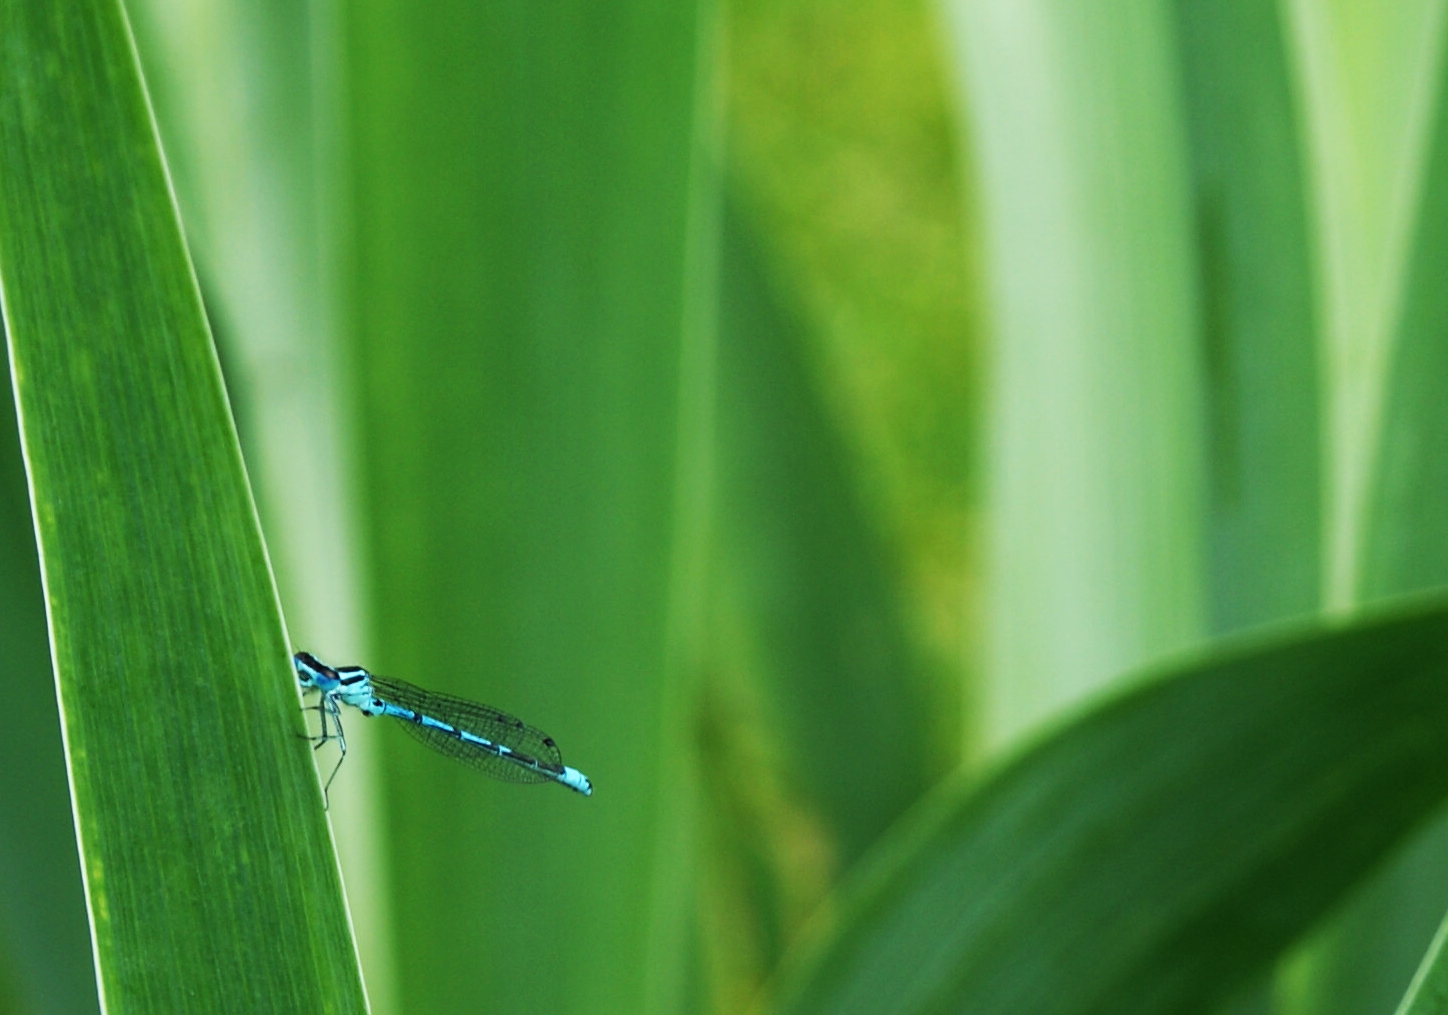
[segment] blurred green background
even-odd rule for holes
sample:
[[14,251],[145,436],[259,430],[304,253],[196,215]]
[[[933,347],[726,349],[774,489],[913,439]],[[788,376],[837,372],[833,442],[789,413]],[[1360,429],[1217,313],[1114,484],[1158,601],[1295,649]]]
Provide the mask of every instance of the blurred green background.
[[[1444,1],[802,0],[398,2],[394,0],[133,0],[127,8],[215,335],[293,640],[300,649],[504,707],[547,729],[597,787],[592,799],[489,782],[387,729],[352,721],[352,752],[333,789],[331,815],[374,1012],[731,1013],[759,1010],[907,817],[1009,754],[1096,692],[1261,624],[1332,616],[1448,583],[1448,107]],[[0,414],[0,634],[11,673],[0,765],[0,821],[0,1012],[87,1012],[96,1004],[22,468],[10,413]],[[1393,1012],[1448,903],[1448,822],[1427,826],[1231,1002],[1232,1010],[1303,1015]]]

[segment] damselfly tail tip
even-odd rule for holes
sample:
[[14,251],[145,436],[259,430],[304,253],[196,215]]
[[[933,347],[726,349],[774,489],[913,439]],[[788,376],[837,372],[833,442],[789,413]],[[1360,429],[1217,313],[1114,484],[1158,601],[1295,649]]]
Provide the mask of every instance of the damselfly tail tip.
[[593,788],[591,782],[584,774],[572,768],[565,765],[562,778],[559,780],[565,785],[586,796],[592,796]]

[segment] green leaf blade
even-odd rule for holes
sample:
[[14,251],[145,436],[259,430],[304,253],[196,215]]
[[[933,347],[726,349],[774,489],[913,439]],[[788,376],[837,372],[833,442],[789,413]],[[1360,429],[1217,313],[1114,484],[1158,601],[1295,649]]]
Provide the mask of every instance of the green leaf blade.
[[1448,952],[1444,949],[1448,940],[1448,923],[1444,923],[1438,931],[1402,1003],[1397,1010],[1397,1015],[1445,1015],[1448,1011]]
[[36,1010],[81,1013],[99,1010],[61,739],[55,687],[49,656],[47,626],[24,465],[21,458],[7,360],[0,362],[0,563],[0,646],[4,646],[7,730],[0,747],[0,814],[25,816],[23,821],[0,821],[0,942],[0,964],[10,963],[16,971],[19,992]]
[[1448,792],[1448,614],[1440,608],[1193,667],[1118,699],[1047,740],[976,791],[948,795],[884,856],[836,934],[786,987],[781,1013],[970,1011],[983,1013],[1194,1012],[1210,1010],[1255,978]]
[[1177,47],[1192,180],[1207,437],[1206,527],[1209,628],[1218,633],[1314,612],[1320,599],[1320,447],[1317,335],[1312,273],[1315,251],[1309,239],[1306,176],[1299,151],[1300,115],[1293,102],[1290,66],[1278,6],[1266,0],[1228,5],[1189,0],[1176,5],[1173,26]]
[[355,1012],[366,1009],[352,943],[301,724],[277,604],[219,374],[122,11],[118,3],[40,4],[5,0],[0,11],[0,284],[49,607],[50,627],[103,1003],[112,1012],[292,1010]]
[[[1448,410],[1442,397],[1442,379],[1448,364],[1443,336],[1448,323],[1448,302],[1441,283],[1448,241],[1448,78],[1440,55],[1437,64],[1436,92],[1419,162],[1421,179],[1411,236],[1400,272],[1400,309],[1383,384],[1382,426],[1364,531],[1360,595],[1369,600],[1448,585],[1448,521],[1441,512],[1448,486],[1443,454],[1448,450]],[[1448,901],[1448,883],[1440,861],[1448,830],[1442,821],[1344,913],[1319,947],[1304,1009],[1331,1015],[1371,1009],[1386,1010],[1416,962],[1420,980],[1409,993],[1414,1014],[1433,1010],[1431,998],[1444,989],[1441,937],[1422,959],[1419,954]]]
[[1376,480],[1371,487],[1370,524],[1366,526],[1362,595],[1375,598],[1448,584],[1448,521],[1441,509],[1448,497],[1448,405],[1442,397],[1443,379],[1448,368],[1448,347],[1442,339],[1448,327],[1448,296],[1442,284],[1443,267],[1448,256],[1448,74],[1440,68],[1435,108],[1422,163],[1422,182],[1412,240],[1402,273],[1402,308],[1393,343],[1393,357],[1384,386],[1385,400]]
[[712,41],[710,4],[509,3],[452,9],[368,0],[350,10],[346,73],[356,166],[350,338],[358,379],[358,441],[375,653],[366,663],[382,673],[494,705],[545,729],[597,789],[589,800],[555,787],[501,785],[419,749],[394,729],[378,735],[388,828],[399,994],[420,1011],[473,1011],[482,995],[511,1010],[591,1013],[668,1011],[684,989],[691,868],[685,782],[690,673],[682,672],[693,574],[687,531],[694,477],[708,459],[690,452],[691,417],[709,405],[689,365],[709,361],[708,337],[690,324],[702,300],[693,262],[706,259],[710,173],[693,161],[712,129],[706,90]]
[[1180,114],[1177,56],[1166,8],[1118,2],[1077,7],[993,0],[944,4],[959,57],[958,84],[979,187],[991,342],[985,486],[982,736],[987,750],[996,750],[1122,673],[1201,641],[1209,614],[1203,554],[1205,453],[1187,147]]

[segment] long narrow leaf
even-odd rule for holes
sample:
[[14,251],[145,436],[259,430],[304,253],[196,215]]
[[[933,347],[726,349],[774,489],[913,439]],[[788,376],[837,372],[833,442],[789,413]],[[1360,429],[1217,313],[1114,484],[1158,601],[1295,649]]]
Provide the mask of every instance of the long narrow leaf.
[[983,785],[949,793],[883,856],[834,934],[786,986],[778,1012],[891,1015],[968,1010],[973,1013],[1186,1013],[1207,1011],[1261,975],[1278,955],[1448,794],[1448,608],[1439,606],[1410,616],[1379,620],[1181,669],[1097,710],[1045,740]]
[[1218,632],[1315,612],[1319,599],[1319,456],[1316,343],[1305,177],[1298,147],[1300,114],[1292,102],[1290,67],[1277,3],[1271,0],[1226,4],[1205,0],[1180,0],[1174,18],[1192,180],[1206,417],[1208,567],[1206,573],[1211,630]]
[[927,789],[932,779],[931,707],[920,653],[910,641],[904,594],[886,566],[887,551],[849,479],[848,460],[839,432],[831,427],[808,376],[806,336],[762,278],[758,240],[736,211],[726,218],[721,356],[719,519],[721,562],[753,634],[773,723],[779,727],[788,778],[821,812],[841,864],[847,867]]
[[0,531],[0,644],[3,648],[6,724],[0,743],[0,825],[0,953],[0,963],[13,962],[18,991],[38,1013],[78,1013],[96,1010],[98,1004],[61,741],[54,681],[48,653],[46,623],[34,535],[6,362],[0,362]]
[[1403,273],[1402,313],[1393,345],[1393,356],[1386,386],[1377,482],[1373,483],[1370,525],[1365,526],[1364,596],[1378,597],[1448,585],[1448,517],[1441,508],[1448,503],[1448,399],[1443,399],[1443,381],[1448,375],[1448,290],[1442,283],[1448,264],[1448,62],[1440,69],[1436,109],[1422,167],[1422,186],[1409,253]]
[[[201,276],[252,485],[268,538],[268,551],[294,643],[333,659],[368,659],[358,569],[348,415],[338,356],[334,249],[342,192],[336,82],[338,8],[330,4],[256,3],[251,0],[126,0],[192,253]],[[352,754],[330,789],[330,811],[370,1002],[380,1015],[394,1012],[384,856],[374,775],[381,758],[370,742],[377,728],[369,723],[348,728]],[[317,760],[329,771],[336,757],[324,751]]]
[[[830,444],[825,462],[766,495],[799,515],[803,540],[830,539],[852,558],[849,569],[865,564],[889,584],[890,603],[869,607],[859,617],[826,624],[824,612],[794,633],[820,647],[834,634],[851,643],[843,668],[880,666],[874,678],[853,671],[847,695],[872,696],[887,710],[908,709],[907,699],[929,699],[928,728],[885,751],[923,751],[933,772],[944,771],[974,750],[965,674],[978,660],[962,657],[962,643],[977,644],[979,578],[974,557],[979,508],[982,329],[977,208],[960,183],[972,172],[957,127],[935,4],[924,0],[728,0],[729,176],[738,217],[754,234],[759,273],[771,292],[760,303],[748,289],[724,296],[724,330],[731,314],[772,332],[788,317],[799,378],[784,391],[755,376],[751,411],[820,416],[810,430]],[[800,750],[822,769],[859,763],[818,749],[846,722],[802,691],[821,676],[781,672],[785,708],[796,698],[786,750]],[[852,858],[881,813],[912,802],[910,790],[885,806],[829,790],[821,804],[848,833],[841,854]],[[815,544],[795,564],[805,600],[851,596],[843,566]],[[776,456],[807,459],[817,451],[784,437],[735,450],[721,430],[721,451],[747,463],[756,452],[767,470]],[[837,500],[841,515],[808,532],[819,503]],[[753,333],[744,337],[765,346],[778,343]]]
[[349,9],[348,66],[356,172],[355,360],[359,368],[359,436],[377,654],[369,663],[384,673],[500,706],[547,730],[597,787],[591,800],[548,787],[498,785],[422,751],[395,730],[383,730],[399,993],[417,1011],[470,1012],[486,1001],[514,1011],[633,1013],[666,1003],[684,981],[688,874],[676,774],[687,761],[680,732],[681,674],[666,667],[677,636],[673,578],[701,580],[687,553],[675,569],[669,550],[706,459],[678,449],[710,398],[686,365],[710,355],[686,325],[699,300],[689,295],[691,225],[706,217],[694,204],[696,120],[696,85],[711,49],[702,4],[519,0],[454,7],[367,0]]
[[1448,1011],[1448,946],[1448,920],[1440,927],[1411,985],[1408,993],[1398,1011],[1398,1015],[1445,1015]]
[[[1383,8],[1381,18],[1354,7],[1323,5],[1304,25],[1318,24],[1308,52],[1327,98],[1319,97],[1319,130],[1341,121],[1316,143],[1331,146],[1323,176],[1337,202],[1322,214],[1336,273],[1331,305],[1356,319],[1335,324],[1339,333],[1365,345],[1338,378],[1338,401],[1355,405],[1358,416],[1338,422],[1338,440],[1377,439],[1370,448],[1352,448],[1352,456],[1370,456],[1361,516],[1350,517],[1352,550],[1360,555],[1357,593],[1366,601],[1448,585],[1448,514],[1443,509],[1448,491],[1448,401],[1441,396],[1447,362],[1448,293],[1442,285],[1448,254],[1448,63],[1424,51],[1424,39],[1441,48],[1446,23],[1444,5],[1410,3]],[[1312,947],[1300,968],[1310,973],[1292,984],[1290,1015],[1352,1015],[1387,1010],[1400,999],[1448,905],[1448,875],[1441,860],[1448,843],[1448,823],[1440,819],[1342,913]],[[1364,73],[1362,61],[1381,61],[1393,71],[1383,76]],[[1332,100],[1348,87],[1358,95],[1350,106]],[[1395,318],[1377,323],[1366,316],[1373,308]],[[1372,383],[1351,400],[1344,394],[1366,379]],[[1383,228],[1399,217],[1406,223],[1400,233]],[[1399,187],[1417,196],[1412,205],[1393,191]],[[1342,171],[1351,159],[1357,163],[1351,176]]]
[[944,5],[957,41],[961,101],[979,178],[992,336],[987,494],[986,669],[981,708],[985,739],[996,748],[1103,684],[1205,634],[1200,377],[1187,151],[1181,126],[1175,40],[1164,7],[1122,1],[1072,5],[1033,0],[952,0]]
[[59,4],[0,1],[0,286],[47,594],[52,643],[103,1004],[112,1012],[247,1011],[359,1012],[365,1008],[355,957],[287,660],[288,650],[216,362],[181,235],[122,9],[116,0]]

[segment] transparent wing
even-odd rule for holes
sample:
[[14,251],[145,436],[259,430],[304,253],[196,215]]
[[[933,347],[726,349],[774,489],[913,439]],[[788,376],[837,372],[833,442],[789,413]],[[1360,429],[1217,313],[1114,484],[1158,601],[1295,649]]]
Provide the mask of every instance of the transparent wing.
[[[502,711],[457,697],[429,691],[400,680],[371,676],[371,682],[375,695],[381,700],[432,718],[511,750],[523,758],[501,755],[437,729],[402,720],[404,730],[429,747],[498,779],[522,784],[547,781],[563,773],[561,753],[556,744],[547,734]],[[539,768],[530,767],[530,760]]]

